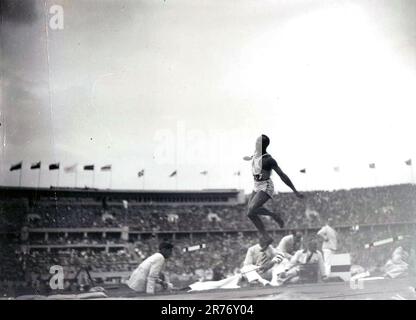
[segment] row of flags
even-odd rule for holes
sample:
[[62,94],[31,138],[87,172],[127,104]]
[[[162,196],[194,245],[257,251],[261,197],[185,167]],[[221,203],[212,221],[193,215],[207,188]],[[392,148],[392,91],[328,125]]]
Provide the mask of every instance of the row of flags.
[[[23,162],[18,162],[20,163],[15,164],[10,167],[10,171],[12,171],[21,170],[23,166]],[[64,171],[68,173],[76,171],[78,166],[79,165],[75,164],[74,165],[66,167],[64,167]],[[42,164],[41,162],[31,163],[30,169],[33,170],[37,169],[41,169]],[[59,170],[60,168],[60,163],[53,163],[48,166],[49,170]],[[95,169],[95,165],[84,165],[82,170],[89,171],[94,171]],[[105,165],[100,168],[101,171],[110,171],[112,170],[112,166],[110,165]]]
[[[75,172],[77,170],[78,164],[71,165],[73,166],[64,167],[64,171],[67,173]],[[20,162],[15,164],[10,167],[10,171],[21,170],[24,162]],[[34,163],[30,166],[30,170],[41,169],[41,161]],[[59,170],[60,166],[60,163],[53,163],[48,166],[49,170]],[[95,165],[84,165],[82,170],[89,171],[95,171]],[[112,171],[112,165],[105,165],[100,168],[101,171]],[[144,176],[146,170],[142,169],[137,174],[139,178]],[[408,166],[412,166],[412,159],[407,160],[403,163]],[[371,163],[368,165],[370,169],[376,169],[376,163]],[[175,170],[168,176],[173,177],[177,176],[178,172],[179,171]],[[307,169],[303,168],[298,172],[305,174],[307,173]],[[337,166],[332,168],[336,172],[340,172],[340,167]],[[200,172],[201,175],[207,175],[209,171],[205,170]],[[234,172],[234,175],[238,176],[242,175],[240,171],[236,171],[238,172]]]
[[[64,171],[67,173],[76,172],[78,167],[78,163],[70,166],[64,167]],[[15,164],[10,167],[10,171],[21,170],[23,166],[23,162],[18,162],[20,163]],[[51,171],[60,169],[60,163],[53,163],[48,165],[48,169]],[[30,169],[32,170],[41,169],[42,163],[39,161],[31,164]],[[96,167],[95,165],[84,165],[83,168],[84,171],[94,171]],[[107,165],[100,167],[100,171],[112,171],[112,165]],[[145,175],[145,169],[141,169],[136,175],[140,178]],[[174,177],[178,175],[178,170],[174,170],[173,172],[169,174],[169,177]],[[208,175],[208,171],[206,170],[200,172],[201,175]],[[237,171],[233,173],[236,176],[240,176],[242,172]]]
[[[404,164],[408,166],[412,166],[412,159],[407,159],[409,160],[404,161]],[[376,165],[375,163],[371,163],[368,165],[370,169],[376,169]],[[306,174],[307,171],[306,168],[304,168],[298,171],[301,173]],[[333,167],[333,169],[335,172],[339,172],[340,171],[340,167],[336,166],[337,167]]]

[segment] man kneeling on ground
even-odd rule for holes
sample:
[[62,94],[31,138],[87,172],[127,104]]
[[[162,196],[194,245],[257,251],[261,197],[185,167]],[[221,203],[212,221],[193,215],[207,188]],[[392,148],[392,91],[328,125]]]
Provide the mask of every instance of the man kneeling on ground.
[[272,278],[273,272],[273,267],[281,263],[285,259],[285,255],[278,250],[269,245],[267,249],[263,250],[260,245],[261,244],[256,244],[248,249],[241,271],[247,281],[251,285],[261,284],[264,286],[270,284],[269,280],[273,279]]
[[277,252],[270,244],[264,252],[259,243],[248,248],[245,260],[244,259],[242,271],[249,283],[252,285],[259,283],[263,285],[267,285],[269,281],[268,281],[262,277],[271,278],[271,273],[269,269],[270,275],[266,274],[269,268],[265,268],[261,270],[259,268],[267,263],[273,259]]
[[146,259],[135,269],[126,283],[128,287],[137,292],[144,292],[148,294],[153,294],[157,291],[168,290],[172,289],[173,287],[171,283],[165,281],[163,275],[161,272],[165,263],[165,260],[170,258],[172,254],[173,250],[173,244],[166,242],[162,242],[159,246],[159,252],[152,255]]

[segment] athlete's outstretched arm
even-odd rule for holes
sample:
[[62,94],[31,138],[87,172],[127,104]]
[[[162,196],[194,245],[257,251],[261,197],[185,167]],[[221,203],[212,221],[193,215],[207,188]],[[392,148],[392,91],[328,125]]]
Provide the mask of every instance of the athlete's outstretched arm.
[[296,196],[300,198],[303,198],[304,196],[298,192],[288,176],[284,173],[276,163],[273,167],[273,168],[277,174],[278,174],[281,179],[288,187],[292,189]]

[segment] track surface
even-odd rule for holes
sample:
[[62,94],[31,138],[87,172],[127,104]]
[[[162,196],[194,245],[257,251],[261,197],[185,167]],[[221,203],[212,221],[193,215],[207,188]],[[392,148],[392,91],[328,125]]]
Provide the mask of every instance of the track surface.
[[[213,290],[196,292],[180,292],[169,294],[162,294],[151,296],[143,294],[137,294],[126,286],[118,287],[107,287],[106,290],[107,297],[101,298],[85,297],[88,293],[80,294],[48,296],[50,297],[37,295],[21,296],[15,299],[32,300],[42,300],[46,299],[59,300],[89,299],[100,300],[416,300],[416,295],[414,289],[416,283],[416,279],[384,279],[365,281],[361,288],[351,288],[350,282],[324,283],[304,284],[292,285],[281,287],[256,287],[232,289]],[[0,300],[8,300],[14,298],[5,298],[1,297]]]
[[327,283],[305,284],[293,285],[277,288],[269,287],[230,289],[183,293],[159,295],[153,296],[134,296],[130,295],[126,296],[121,293],[107,291],[111,297],[106,299],[163,300],[248,300],[346,300],[416,300],[416,295],[410,287],[415,284],[415,279],[391,279],[389,280],[380,280],[366,281],[361,289],[355,289],[351,288],[349,283],[342,282],[334,283]]

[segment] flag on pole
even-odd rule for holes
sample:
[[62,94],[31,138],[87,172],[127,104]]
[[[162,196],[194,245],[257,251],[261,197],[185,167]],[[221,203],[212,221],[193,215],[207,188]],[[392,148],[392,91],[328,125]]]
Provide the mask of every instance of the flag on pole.
[[169,176],[169,177],[173,177],[177,175],[177,170],[173,171]]
[[75,172],[77,168],[77,164],[73,164],[75,165],[69,166],[64,168],[64,170],[66,173],[70,173]]
[[32,170],[36,169],[40,169],[41,167],[41,163],[40,161],[36,163],[32,163],[32,164],[30,168]]
[[341,169],[337,166],[333,168],[335,172],[339,172],[340,170]]
[[302,169],[301,168],[300,173],[304,173],[305,174],[306,173],[306,169],[304,169],[306,168]]
[[22,168],[22,162],[20,162],[16,164],[11,166],[10,169],[10,171],[21,170]]
[[61,163],[53,163],[55,164],[50,164],[49,166],[49,170],[59,170],[60,164]]
[[139,171],[137,175],[138,175],[139,178],[143,176],[144,176],[145,171],[143,170],[145,169],[143,169]]
[[412,159],[407,159],[409,160],[405,161],[405,164],[408,166],[412,166]]
[[103,166],[101,167],[101,171],[111,171],[112,170],[112,166],[110,165],[105,165],[107,166]]
[[369,166],[370,169],[375,169],[376,167],[375,163],[370,163]]
[[202,175],[206,175],[209,173],[207,172],[209,171],[205,170],[199,173]]
[[94,171],[94,165],[85,165],[83,168],[83,169],[89,171],[87,170],[91,171]]
[[234,175],[239,176],[241,175],[240,171],[238,171],[234,173]]

